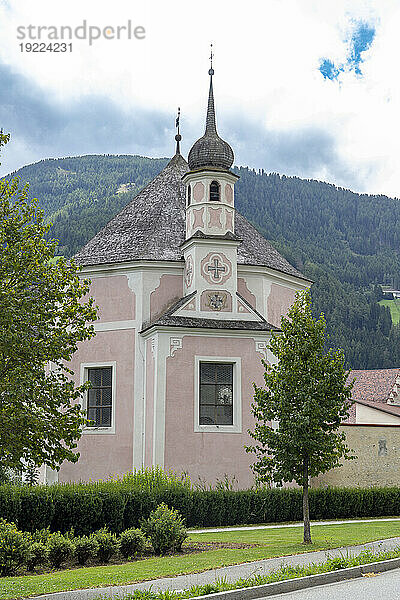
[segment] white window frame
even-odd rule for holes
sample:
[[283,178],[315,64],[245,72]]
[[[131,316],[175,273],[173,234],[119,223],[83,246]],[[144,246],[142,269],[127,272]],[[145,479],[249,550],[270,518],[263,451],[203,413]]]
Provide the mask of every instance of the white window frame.
[[[194,365],[194,384],[195,388],[194,399],[194,432],[209,433],[242,433],[242,401],[241,378],[241,357],[199,356],[196,355]],[[202,425],[199,423],[200,389],[200,362],[221,363],[233,364],[233,425]]]
[[[88,369],[93,368],[112,367],[112,399],[111,422],[111,426],[109,427],[101,426],[103,427],[91,427],[87,426],[83,428],[83,434],[93,435],[100,434],[115,434],[116,410],[116,361],[105,361],[101,362],[81,363],[80,368],[80,381],[81,385],[88,380]],[[87,393],[85,393],[82,408],[87,412]]]

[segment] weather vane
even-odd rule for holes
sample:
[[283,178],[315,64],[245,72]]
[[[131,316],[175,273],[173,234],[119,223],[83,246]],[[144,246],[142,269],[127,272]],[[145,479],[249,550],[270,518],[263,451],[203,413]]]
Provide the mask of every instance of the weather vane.
[[178,111],[175,125],[177,129],[177,134],[175,135],[175,139],[177,143],[176,148],[176,153],[179,154],[180,154],[180,142],[182,138],[180,134],[180,107],[178,107]]
[[210,64],[209,75],[213,76],[212,75],[214,74],[213,63],[213,56],[214,58],[213,49],[213,45],[211,42],[210,47],[211,47],[210,60]]

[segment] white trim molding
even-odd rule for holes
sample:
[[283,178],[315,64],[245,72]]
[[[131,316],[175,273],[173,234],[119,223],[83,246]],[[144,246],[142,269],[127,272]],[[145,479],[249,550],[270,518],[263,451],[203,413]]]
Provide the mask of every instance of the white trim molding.
[[261,341],[255,340],[256,352],[261,354],[263,355],[263,359],[268,362],[268,356],[267,358],[268,348],[268,342],[266,341]]
[[108,331],[123,330],[133,329],[137,328],[137,320],[120,320],[122,321],[104,322],[98,322],[94,324],[95,331],[98,332]]
[[170,351],[169,355],[170,357],[174,357],[175,353],[178,349],[182,349],[183,341],[183,337],[181,336],[174,336],[170,337]]
[[[112,367],[112,399],[111,422],[111,427],[84,427],[82,433],[86,435],[97,435],[101,434],[104,435],[115,434],[116,412],[117,408],[116,397],[116,361],[103,361],[99,362],[81,363],[80,368],[80,384],[82,385],[87,379],[87,370],[90,368]],[[84,395],[83,408],[86,412],[87,406],[87,394]]]
[[[242,433],[242,400],[241,377],[241,357],[200,356],[196,355],[194,358],[195,362],[194,367],[194,432],[203,433]],[[233,425],[200,425],[199,421],[200,385],[200,362],[223,363],[233,364]]]

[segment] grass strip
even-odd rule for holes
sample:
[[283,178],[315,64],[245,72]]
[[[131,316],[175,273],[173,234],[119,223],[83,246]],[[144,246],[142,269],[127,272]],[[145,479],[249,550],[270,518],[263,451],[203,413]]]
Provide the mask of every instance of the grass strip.
[[[159,592],[154,592],[150,589],[145,591],[138,590],[120,597],[120,600],[181,600],[226,591],[265,585],[271,583],[314,575],[382,561],[400,557],[400,546],[394,550],[375,553],[366,549],[354,557],[349,552],[338,557],[330,558],[326,561],[321,563],[314,563],[304,566],[297,566],[285,565],[267,575],[259,575],[239,579],[234,582],[229,582],[224,578],[218,579],[213,583],[193,586],[185,591],[166,590]],[[98,595],[95,600],[105,600],[113,597],[108,595]]]
[[200,572],[232,565],[275,557],[289,556],[310,551],[327,550],[340,547],[362,544],[386,538],[400,536],[400,521],[387,522],[378,519],[374,522],[325,525],[312,525],[313,544],[307,547],[302,544],[302,529],[297,527],[266,530],[234,531],[190,535],[189,541],[214,541],[259,544],[255,547],[235,549],[216,549],[198,553],[150,558],[116,565],[108,565],[59,570],[44,574],[5,577],[0,579],[0,600],[8,600],[69,590],[130,584],[159,578]]

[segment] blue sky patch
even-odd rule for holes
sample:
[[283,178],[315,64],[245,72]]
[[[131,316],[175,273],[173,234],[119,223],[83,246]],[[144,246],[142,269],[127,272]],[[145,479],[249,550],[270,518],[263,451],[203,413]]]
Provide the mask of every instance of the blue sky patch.
[[334,63],[329,59],[324,59],[321,63],[319,69],[321,73],[324,77],[324,79],[328,79],[327,78],[332,80],[337,78],[340,72],[344,70],[343,67],[336,67]]
[[324,79],[337,80],[340,73],[346,70],[351,70],[360,76],[362,75],[361,66],[363,60],[361,56],[362,52],[366,51],[371,45],[375,36],[375,28],[365,22],[357,21],[348,40],[349,44],[349,51],[345,62],[337,65],[331,60],[327,58],[321,59],[319,69]]

